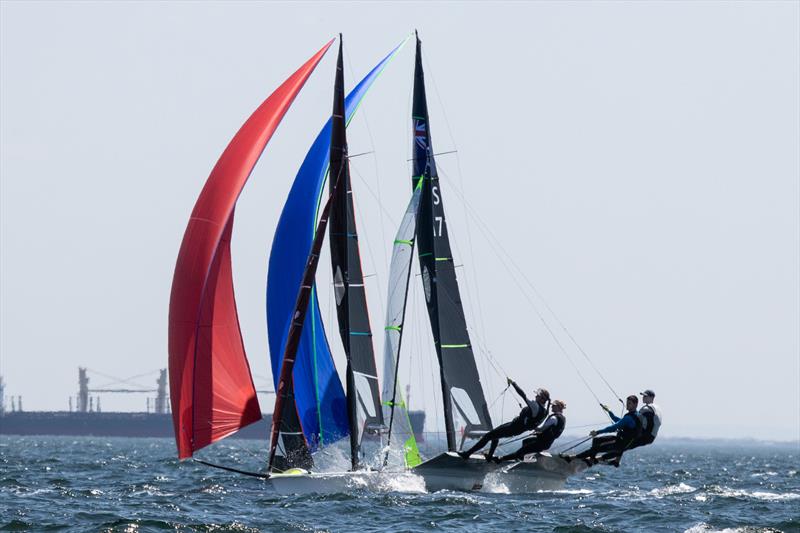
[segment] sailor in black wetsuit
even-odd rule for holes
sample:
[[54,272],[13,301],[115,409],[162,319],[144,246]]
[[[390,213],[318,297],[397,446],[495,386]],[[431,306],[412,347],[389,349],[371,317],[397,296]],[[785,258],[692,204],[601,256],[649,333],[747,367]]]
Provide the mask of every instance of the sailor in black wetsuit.
[[653,403],[655,396],[653,389],[648,389],[641,393],[644,405],[639,410],[639,414],[642,425],[642,433],[631,445],[628,449],[631,449],[648,445],[654,442],[660,428],[662,419],[660,409]]
[[[615,423],[605,428],[591,431],[590,435],[594,438],[590,448],[576,455],[575,458],[585,459],[591,465],[598,463],[596,455],[602,453],[601,459],[614,466],[619,466],[619,461],[623,452],[629,449],[633,443],[641,435],[642,424],[636,409],[638,405],[638,398],[632,395],[627,397],[626,402],[627,413],[621,418],[615,416],[607,407],[603,406],[609,415]],[[617,435],[596,437],[598,435],[615,431]]]
[[513,437],[536,428],[546,418],[550,399],[549,392],[545,389],[538,389],[534,401],[529,400],[522,389],[512,380],[508,377],[508,382],[526,403],[519,415],[510,422],[502,424],[488,432],[470,449],[457,453],[464,459],[468,459],[471,454],[482,448],[491,441],[490,451],[486,454],[486,460],[491,460],[500,438]]
[[514,460],[523,460],[525,455],[544,451],[550,448],[555,440],[561,435],[564,430],[566,421],[563,411],[567,406],[562,400],[556,400],[552,402],[552,413],[539,428],[534,430],[535,435],[523,440],[523,445],[516,452],[494,459],[497,463]]

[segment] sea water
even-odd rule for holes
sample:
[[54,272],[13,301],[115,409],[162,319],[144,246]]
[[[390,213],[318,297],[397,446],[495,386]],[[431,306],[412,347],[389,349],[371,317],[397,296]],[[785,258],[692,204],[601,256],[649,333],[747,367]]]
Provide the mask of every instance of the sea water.
[[[421,480],[402,476],[379,491],[356,491],[331,495],[279,496],[267,490],[262,480],[210,468],[191,461],[177,461],[173,440],[72,437],[0,437],[0,531],[106,531],[123,532],[158,531],[448,531],[467,530],[486,531],[621,532],[800,531],[800,450],[797,443],[788,444],[660,441],[649,447],[627,453],[620,468],[595,467],[568,481],[564,490],[529,494],[507,494],[501,481],[488,483],[483,492],[425,492]],[[265,454],[263,442],[227,440],[201,453],[205,459],[248,470],[263,469]]]

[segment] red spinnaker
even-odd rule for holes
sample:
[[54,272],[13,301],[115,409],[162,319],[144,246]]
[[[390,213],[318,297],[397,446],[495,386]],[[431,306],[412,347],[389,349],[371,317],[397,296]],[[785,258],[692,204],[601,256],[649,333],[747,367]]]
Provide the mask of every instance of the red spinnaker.
[[233,138],[214,167],[195,205],[181,244],[173,279],[169,311],[169,339],[168,343],[171,399],[175,435],[180,459],[190,457],[194,452],[260,419],[261,414],[244,349],[236,308],[232,277],[230,246],[235,204],[256,162],[294,99],[333,41],[331,40],[291,76],[258,107]]

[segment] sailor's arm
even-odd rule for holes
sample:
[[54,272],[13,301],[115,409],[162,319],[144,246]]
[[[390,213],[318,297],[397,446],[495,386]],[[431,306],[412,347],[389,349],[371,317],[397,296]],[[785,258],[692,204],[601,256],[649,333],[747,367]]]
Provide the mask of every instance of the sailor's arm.
[[515,381],[510,378],[508,378],[508,384],[512,386],[520,397],[528,403],[528,399],[523,390],[517,385]]
[[614,432],[622,428],[627,428],[635,426],[635,422],[629,417],[622,417],[613,424],[601,429],[591,432],[595,435]]
[[618,422],[620,419],[620,417],[616,416],[607,405],[603,404],[601,404],[601,408],[603,408],[606,412],[613,422]]

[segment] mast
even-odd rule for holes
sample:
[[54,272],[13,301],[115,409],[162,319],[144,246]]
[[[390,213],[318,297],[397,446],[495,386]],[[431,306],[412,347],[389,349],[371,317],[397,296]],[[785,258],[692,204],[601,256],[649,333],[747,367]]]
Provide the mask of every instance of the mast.
[[285,464],[281,465],[280,470],[294,467],[309,468],[313,463],[302,429],[294,398],[294,392],[292,372],[314,285],[314,281],[333,199],[340,187],[338,179],[334,184],[333,190],[322,210],[316,234],[311,248],[298,292],[292,321],[288,332],[276,394],[276,399],[272,421],[270,450],[268,466],[270,470],[277,466],[275,462],[279,435],[283,437]]
[[335,296],[339,329],[347,360],[346,381],[346,393],[350,431],[351,465],[353,470],[358,468],[361,437],[365,428],[378,429],[383,425],[376,366],[363,279],[349,170],[344,92],[342,39],[340,33],[340,42],[335,83],[332,119],[330,158],[330,187],[332,198],[329,233]]
[[465,422],[465,436],[476,437],[492,428],[487,405],[467,330],[449,239],[443,204],[443,200],[432,148],[421,52],[421,42],[417,35],[412,117],[414,130],[412,187],[416,187],[421,179],[422,185],[417,232],[418,252],[427,307],[439,363],[446,434],[449,452],[457,450],[453,406]]
[[[275,231],[270,252],[266,289],[266,311],[270,358],[274,386],[277,391],[288,331],[295,311],[297,288],[301,285],[309,251],[312,247],[321,208],[327,195],[325,181],[329,173],[332,117],[328,117],[305,156],[286,199]],[[311,294],[306,319],[296,354],[296,362],[292,375],[294,400],[305,440],[313,454],[319,446],[330,444],[346,437],[350,432],[345,391],[335,367],[315,290]],[[384,70],[405,44],[405,39],[381,59],[359,82],[345,98],[345,113],[348,121],[352,119],[364,98]]]

